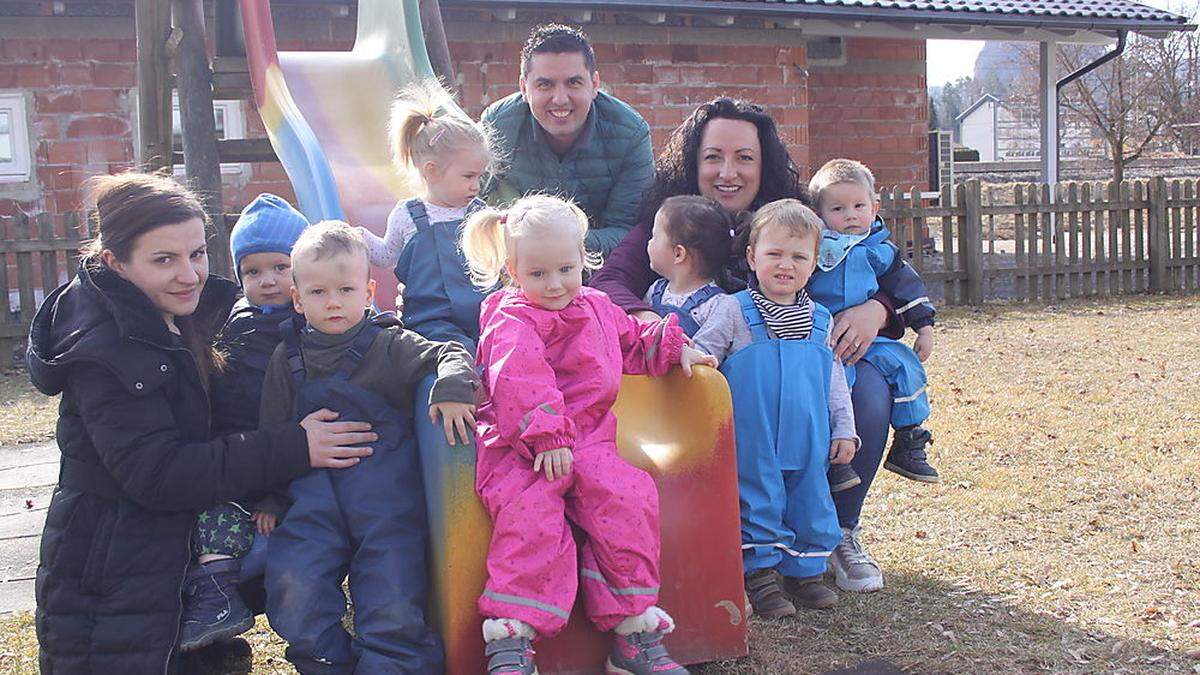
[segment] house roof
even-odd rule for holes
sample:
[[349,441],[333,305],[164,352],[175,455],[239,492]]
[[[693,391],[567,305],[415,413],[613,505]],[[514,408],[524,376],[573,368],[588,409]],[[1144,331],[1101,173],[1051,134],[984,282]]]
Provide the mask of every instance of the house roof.
[[984,94],[970,106],[961,112],[954,120],[959,123],[978,108],[988,102],[998,103],[999,99],[991,94]]
[[[955,36],[970,39],[1052,39],[1057,35],[1066,42],[1080,36],[1114,36],[1121,30],[1160,35],[1170,31],[1195,29],[1186,17],[1128,0],[442,0],[444,6],[460,6],[552,9],[560,11],[583,10],[739,15],[781,20],[874,24],[910,25],[915,32],[927,26],[936,29],[937,37]],[[936,37],[918,32],[914,37]]]

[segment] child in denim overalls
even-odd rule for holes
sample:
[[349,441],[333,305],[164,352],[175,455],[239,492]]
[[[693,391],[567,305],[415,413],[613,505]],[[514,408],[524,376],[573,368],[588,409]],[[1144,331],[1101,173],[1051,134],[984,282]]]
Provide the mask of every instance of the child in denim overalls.
[[451,95],[433,81],[405,89],[393,105],[390,123],[393,154],[398,171],[419,175],[423,190],[420,195],[397,203],[390,214],[383,239],[362,228],[372,265],[393,269],[403,288],[402,318],[406,328],[432,340],[458,342],[473,354],[479,333],[479,308],[485,293],[472,285],[458,243],[462,223],[468,215],[485,204],[477,197],[481,178],[493,160],[486,129],[455,110]]

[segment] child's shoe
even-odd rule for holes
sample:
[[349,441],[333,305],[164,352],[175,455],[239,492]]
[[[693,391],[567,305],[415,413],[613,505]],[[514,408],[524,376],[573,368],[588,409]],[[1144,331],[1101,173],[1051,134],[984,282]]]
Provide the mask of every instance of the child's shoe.
[[744,578],[745,589],[755,614],[768,619],[777,619],[796,615],[796,609],[794,605],[784,592],[781,583],[781,576],[776,570],[768,568],[751,572]]
[[237,591],[240,569],[240,560],[231,558],[192,566],[187,573],[184,586],[184,607],[179,650],[183,652],[194,650],[217,641],[241,634],[254,625],[254,616],[246,606]]
[[837,604],[839,600],[837,593],[826,585],[821,576],[802,578],[785,577],[783,585],[787,594],[795,604],[811,609],[824,609],[829,608]]
[[849,464],[831,464],[827,475],[830,486],[830,491],[835,493],[846,490],[861,484],[862,480]]
[[918,425],[896,429],[884,467],[909,479],[922,482],[935,483],[941,481],[938,472],[927,462],[926,445],[932,444],[932,436],[929,431]]
[[538,673],[533,657],[535,653],[532,647],[532,642],[528,637],[517,636],[494,640],[486,643],[485,654],[488,658],[488,675],[537,675]]
[[689,671],[671,659],[662,643],[664,634],[661,630],[614,636],[614,643],[607,662],[605,671],[607,675],[687,675]]

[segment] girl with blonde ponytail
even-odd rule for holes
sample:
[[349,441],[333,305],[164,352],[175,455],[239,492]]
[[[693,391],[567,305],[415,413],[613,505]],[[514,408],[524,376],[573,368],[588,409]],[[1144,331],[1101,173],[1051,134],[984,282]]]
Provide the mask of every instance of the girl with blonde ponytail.
[[[493,520],[493,536],[488,554],[488,582],[479,602],[490,672],[534,673],[532,641],[558,633],[565,625],[581,584],[589,619],[601,630],[615,633],[607,672],[687,673],[664,650],[661,638],[675,628],[672,618],[656,605],[660,583],[657,490],[650,475],[619,458],[616,445],[616,421],[611,410],[623,373],[662,375],[679,363],[688,375],[696,364],[717,365],[714,359],[690,347],[674,315],[658,322],[645,322],[625,313],[602,292],[582,286],[583,270],[596,267],[584,249],[588,219],[577,206],[553,196],[531,195],[518,200],[507,211],[485,210],[472,216],[465,225],[461,244],[475,283],[484,288],[503,281],[505,287],[487,297],[482,305],[477,362],[482,371],[483,396],[477,417],[477,491]],[[586,532],[586,540],[577,556],[571,522]]]
[[471,285],[457,243],[461,224],[468,215],[485,206],[478,196],[481,178],[494,161],[488,128],[469,119],[459,110],[452,97],[436,80],[427,80],[404,88],[392,106],[389,135],[394,164],[398,172],[419,176],[423,191],[418,196],[397,203],[388,218],[385,235],[381,238],[361,227],[368,246],[372,265],[393,269],[404,289],[403,318],[406,327],[434,340],[455,341],[473,350],[478,333],[478,312],[482,294]]

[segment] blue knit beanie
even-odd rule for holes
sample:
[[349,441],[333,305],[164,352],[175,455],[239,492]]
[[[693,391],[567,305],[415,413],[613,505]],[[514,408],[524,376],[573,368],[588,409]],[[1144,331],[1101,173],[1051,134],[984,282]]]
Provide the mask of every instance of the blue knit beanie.
[[263,193],[244,208],[230,234],[230,248],[239,282],[241,278],[240,263],[247,255],[268,252],[290,254],[294,244],[309,223],[305,217],[285,200],[275,195]]

